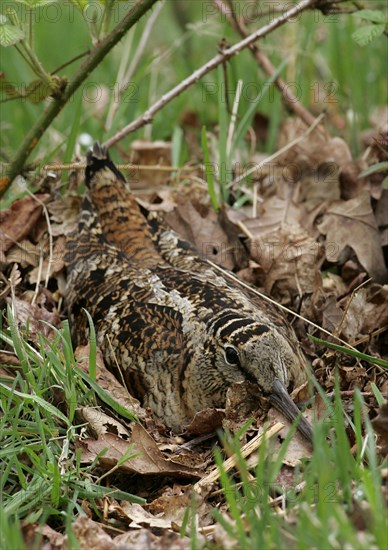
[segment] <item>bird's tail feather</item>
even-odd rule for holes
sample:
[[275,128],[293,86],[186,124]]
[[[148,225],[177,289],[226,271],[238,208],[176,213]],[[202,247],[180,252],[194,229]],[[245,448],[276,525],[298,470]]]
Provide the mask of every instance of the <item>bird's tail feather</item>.
[[136,261],[141,261],[145,265],[160,263],[161,259],[155,248],[147,222],[125,181],[124,177],[112,161],[107,150],[96,142],[87,157],[87,167],[85,172],[86,182],[93,206],[98,216],[104,235],[108,241]]

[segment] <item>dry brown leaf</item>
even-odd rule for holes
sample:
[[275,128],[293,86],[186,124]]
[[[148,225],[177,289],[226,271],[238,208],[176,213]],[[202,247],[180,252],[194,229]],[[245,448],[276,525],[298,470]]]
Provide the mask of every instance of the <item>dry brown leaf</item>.
[[47,271],[49,271],[49,278],[61,271],[65,265],[64,261],[65,247],[65,237],[59,237],[55,240],[54,244],[52,256],[50,262],[49,252],[45,251],[46,259],[43,259],[42,266],[38,266],[28,273],[28,281],[32,284],[38,283],[38,276],[39,278],[39,283],[46,280],[47,275]]
[[104,530],[100,524],[90,519],[85,515],[79,515],[72,525],[72,529],[77,540],[81,550],[117,550],[118,546]]
[[[289,444],[283,462],[286,466],[294,467],[300,464],[303,458],[308,458],[312,456],[312,448],[310,443],[297,431],[296,431]],[[272,407],[268,413],[268,417],[271,422],[282,422],[285,426],[278,436],[282,439],[285,439],[290,429],[291,425],[289,421],[278,411]],[[311,424],[313,420],[313,410],[308,409],[302,413],[303,415]],[[280,449],[280,443],[276,438],[275,445],[276,450]]]
[[142,475],[172,475],[192,478],[196,478],[200,477],[199,472],[191,468],[182,465],[174,461],[165,459],[152,437],[147,432],[140,424],[132,424],[130,429],[131,431],[131,436],[129,440],[124,440],[117,436],[110,433],[102,434],[98,440],[88,439],[79,442],[78,445],[82,450],[82,460],[89,463],[93,461],[98,454],[105,449],[109,449],[99,460],[100,465],[107,469],[113,468],[126,452],[127,453],[130,447],[132,450],[131,455],[138,455],[120,466],[119,470],[126,473],[134,473]]
[[202,258],[210,260],[226,268],[231,270],[237,265],[241,267],[247,262],[245,258],[245,252],[240,243],[238,237],[238,232],[234,225],[229,221],[224,210],[221,210],[218,215],[210,208],[196,202],[186,201],[179,201],[177,208],[172,212],[166,214],[165,219],[167,224],[183,238],[193,244]]
[[[388,189],[383,189],[381,196],[376,205],[375,214],[377,226],[382,230],[388,227]],[[388,243],[383,243],[383,244],[388,244]]]
[[68,546],[67,535],[58,532],[48,525],[27,524],[23,526],[23,533],[25,542],[27,548],[37,548],[37,540],[39,540],[41,544],[41,548],[45,550],[68,550]]
[[41,215],[42,211],[42,207],[36,199],[44,203],[48,202],[51,197],[47,194],[38,194],[34,197],[26,197],[15,202],[7,209],[0,212],[0,261],[5,261],[2,257],[5,253],[12,245],[28,236],[28,235]]
[[276,195],[265,200],[262,204],[259,210],[259,215],[255,218],[251,218],[243,220],[244,225],[255,238],[260,236],[277,230],[284,224],[292,226],[298,226],[304,217],[304,210],[302,206],[297,204],[286,197]]
[[29,330],[28,335],[31,340],[39,342],[39,333],[48,338],[53,337],[54,331],[45,323],[48,323],[56,327],[60,327],[61,320],[57,310],[50,311],[45,308],[43,304],[40,305],[32,304],[25,300],[16,297],[11,300],[9,297],[6,301],[11,304],[15,319],[21,329],[25,329],[28,323]]
[[313,293],[321,284],[321,277],[319,269],[322,255],[322,250],[319,244],[308,235],[306,231],[299,226],[282,225],[279,229],[258,236],[250,244],[251,256],[261,267],[264,273],[264,288],[266,293],[274,296],[282,303],[291,303],[294,296],[301,296]]
[[212,433],[214,432],[222,426],[222,422],[225,417],[225,412],[221,409],[210,408],[196,413],[190,424],[185,427],[185,430],[188,434],[197,435],[197,436]]
[[363,321],[362,328],[362,333],[366,335],[370,334],[375,330],[385,327],[388,327],[388,285],[381,286],[377,284],[372,284],[366,291],[367,296],[364,303],[364,307],[362,317]]
[[144,526],[154,527],[164,529],[171,529],[171,519],[159,516],[159,517],[154,515],[140,505],[135,503],[123,502],[121,506],[123,511],[131,521],[131,528],[134,528]]
[[[20,366],[20,361],[18,357],[17,356],[10,352],[5,351],[1,351],[0,354],[0,365],[8,365],[12,367],[16,367]],[[2,376],[5,376],[5,371],[2,371]]]
[[6,255],[6,264],[14,263],[21,264],[21,267],[31,266],[36,267],[39,262],[40,251],[39,253],[39,245],[34,244],[27,239],[23,239],[18,243],[12,246],[8,251]]
[[[230,531],[229,532],[225,529],[221,523],[217,522],[214,526],[213,537],[216,544],[216,548],[220,548],[223,550],[236,550],[236,542],[235,538],[231,536]],[[235,522],[231,519],[229,515],[224,512],[222,515],[224,523],[229,524],[231,532],[235,531],[236,527]]]
[[180,494],[166,494],[157,498],[150,503],[148,507],[150,512],[155,515],[159,515],[168,520],[178,523],[182,523],[187,508],[190,504],[193,498],[190,491],[187,491]]
[[130,433],[120,422],[104,413],[100,408],[82,407],[77,409],[77,413],[81,416],[84,421],[87,422],[94,436],[97,438],[107,433],[117,435],[124,440],[129,440],[130,436]]
[[[146,420],[150,418],[150,416],[145,409],[142,408],[138,400],[131,396],[128,391],[105,366],[102,354],[98,348],[97,350],[96,361],[96,382],[116,401],[135,414],[139,419]],[[78,346],[74,353],[79,366],[85,373],[89,374],[89,361],[90,347],[89,344],[84,346]]]
[[341,325],[341,333],[344,337],[346,341],[356,341],[362,334],[362,329],[364,321],[365,307],[367,296],[367,292],[365,288],[362,288],[351,296],[347,307],[346,314]]
[[[334,334],[340,335],[347,341],[352,342],[371,334],[375,331],[384,327],[388,327],[388,285],[382,286],[374,284],[367,287],[362,288],[347,297],[346,301],[342,300],[338,304],[335,294],[327,297],[322,310],[322,326]],[[342,294],[342,291],[337,293]]]
[[[330,138],[326,132],[322,132],[322,126],[320,126],[300,142],[281,157],[283,164],[299,164],[317,167],[324,165],[328,166],[332,163],[333,169],[336,165],[340,170],[352,160],[352,156],[349,148],[345,141],[339,137]],[[289,118],[282,126],[279,138],[279,147],[286,145],[291,141],[305,133],[306,129],[304,123],[299,120],[294,118]]]
[[52,236],[68,235],[78,227],[78,220],[80,212],[82,199],[80,196],[66,195],[65,197],[61,197],[51,202],[47,207],[50,214]]
[[322,327],[331,332],[336,334],[338,328],[339,328],[344,317],[344,312],[337,303],[337,300],[335,296],[329,296],[326,300],[322,312]]
[[136,198],[137,202],[144,208],[149,211],[166,212],[172,212],[177,206],[177,204],[171,189],[161,189],[156,192],[152,194],[151,198],[148,200],[145,198]]
[[319,231],[326,236],[325,250],[327,259],[332,262],[338,262],[341,253],[346,246],[350,246],[356,254],[359,261],[368,273],[378,282],[385,281],[387,274],[378,232],[368,193],[363,193],[355,198],[348,201],[335,201],[330,205],[318,226]]
[[[179,533],[174,532],[170,530],[163,530],[162,535],[158,536],[148,529],[144,528],[139,528],[137,529],[133,529],[123,534],[117,536],[114,540],[118,546],[117,549],[128,550],[188,550],[193,547],[189,537],[181,537]],[[200,535],[197,535],[197,540],[199,541],[203,539]]]
[[[177,528],[180,529],[182,523],[188,507],[194,504],[193,500],[194,496],[189,487],[182,491],[179,486],[174,486],[175,491],[180,489],[179,494],[169,494],[165,494],[152,501],[147,508],[152,514],[170,522],[174,530]],[[205,500],[196,495],[195,502],[196,520],[202,528],[213,522],[210,506]]]

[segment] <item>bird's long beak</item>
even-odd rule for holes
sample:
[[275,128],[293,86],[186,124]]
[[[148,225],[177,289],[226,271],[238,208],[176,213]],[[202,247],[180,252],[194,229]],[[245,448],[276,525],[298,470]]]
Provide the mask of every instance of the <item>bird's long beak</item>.
[[277,379],[273,382],[272,392],[269,396],[269,401],[273,404],[276,409],[283,413],[286,418],[292,423],[297,418],[299,418],[299,422],[297,428],[304,437],[311,443],[313,439],[311,424],[304,418],[301,412],[292,400],[282,383]]

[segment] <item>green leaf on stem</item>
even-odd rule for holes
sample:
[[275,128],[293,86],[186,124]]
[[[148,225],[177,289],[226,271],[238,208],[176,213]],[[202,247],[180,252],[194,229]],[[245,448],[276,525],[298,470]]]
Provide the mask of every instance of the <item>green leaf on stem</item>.
[[19,28],[13,25],[8,23],[7,17],[3,15],[0,15],[0,45],[4,47],[8,47],[13,45],[25,38],[25,33]]

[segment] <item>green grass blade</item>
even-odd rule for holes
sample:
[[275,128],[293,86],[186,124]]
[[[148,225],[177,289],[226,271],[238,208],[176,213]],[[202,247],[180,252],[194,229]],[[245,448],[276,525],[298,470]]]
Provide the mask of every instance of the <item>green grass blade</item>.
[[332,349],[343,353],[349,355],[358,359],[367,361],[370,363],[378,365],[385,368],[388,368],[388,361],[365,354],[361,352],[350,349],[344,346],[339,345],[331,343],[311,335],[307,335],[311,340],[315,342],[326,346]]
[[87,382],[94,391],[102,401],[110,407],[117,413],[128,420],[138,422],[138,420],[135,414],[127,409],[122,405],[114,400],[111,396],[84,372],[78,367],[74,367],[75,372],[80,375],[85,382]]
[[89,340],[90,351],[89,354],[89,372],[91,380],[96,381],[96,358],[97,354],[96,343],[96,336],[94,324],[91,316],[87,310],[84,307],[83,310],[87,316],[89,324],[89,329],[90,333]]

